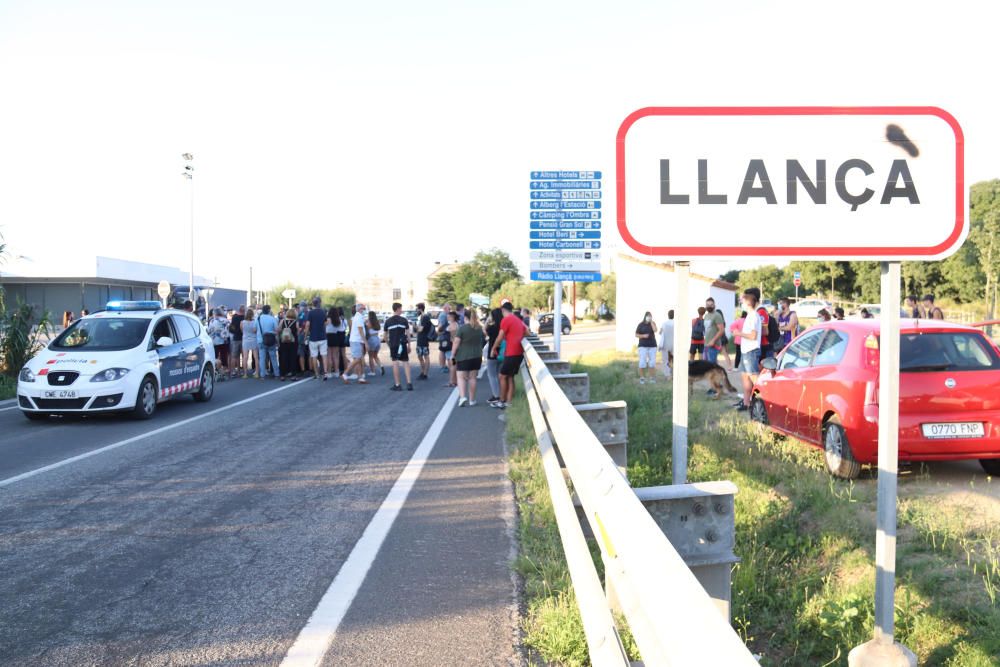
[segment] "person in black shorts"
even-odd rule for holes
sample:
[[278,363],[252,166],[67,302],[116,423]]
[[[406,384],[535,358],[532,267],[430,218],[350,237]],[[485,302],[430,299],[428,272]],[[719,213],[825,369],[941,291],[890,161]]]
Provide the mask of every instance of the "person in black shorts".
[[485,334],[478,318],[478,311],[473,308],[468,311],[468,320],[456,331],[453,360],[456,370],[459,395],[458,408],[467,405],[473,408],[476,404],[476,393],[478,372],[481,368],[483,347],[486,341]]
[[394,391],[401,391],[400,378],[400,366],[403,369],[407,384],[407,391],[413,391],[408,353],[409,349],[409,335],[410,323],[402,314],[402,304],[395,301],[392,305],[393,315],[386,320],[383,326],[386,340],[389,346],[390,354],[393,365],[392,369],[394,381],[394,385],[390,389]]
[[429,315],[425,313],[425,304],[421,302],[417,304],[418,318],[416,326],[416,350],[421,371],[417,378],[419,380],[427,380],[430,366],[430,342],[429,335],[434,326]]
[[513,400],[515,384],[514,379],[520,369],[523,358],[522,340],[526,329],[521,318],[513,314],[513,305],[507,302],[502,305],[503,318],[500,323],[500,331],[491,351],[493,355],[499,357],[501,351],[503,356],[500,371],[500,382],[501,394],[499,400],[489,405],[499,409],[505,409]]

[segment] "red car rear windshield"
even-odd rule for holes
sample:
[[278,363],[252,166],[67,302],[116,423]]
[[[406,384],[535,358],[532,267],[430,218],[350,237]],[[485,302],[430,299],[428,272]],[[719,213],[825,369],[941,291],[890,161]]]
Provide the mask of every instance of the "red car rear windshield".
[[1000,358],[994,349],[980,333],[959,332],[922,333],[905,333],[901,334],[900,370],[904,372],[966,371],[1000,370]]

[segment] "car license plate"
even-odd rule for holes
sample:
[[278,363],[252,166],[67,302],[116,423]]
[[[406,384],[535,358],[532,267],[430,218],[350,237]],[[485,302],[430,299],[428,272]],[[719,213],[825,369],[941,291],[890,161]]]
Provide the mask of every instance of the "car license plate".
[[74,390],[44,390],[44,398],[76,398],[78,393]]
[[977,422],[959,422],[955,423],[930,423],[921,425],[924,437],[930,439],[983,438],[985,434],[983,423]]

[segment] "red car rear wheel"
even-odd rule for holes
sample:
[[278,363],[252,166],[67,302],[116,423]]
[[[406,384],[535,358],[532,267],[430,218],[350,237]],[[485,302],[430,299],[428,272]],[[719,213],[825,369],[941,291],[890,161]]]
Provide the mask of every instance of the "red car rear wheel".
[[845,479],[853,479],[858,477],[862,466],[854,458],[847,437],[846,432],[842,426],[838,417],[834,416],[827,420],[823,428],[824,457],[827,469],[834,477]]

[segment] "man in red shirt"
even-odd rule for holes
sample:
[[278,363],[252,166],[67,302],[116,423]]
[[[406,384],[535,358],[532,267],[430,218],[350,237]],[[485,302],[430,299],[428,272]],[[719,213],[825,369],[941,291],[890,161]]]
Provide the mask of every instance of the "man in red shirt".
[[526,328],[521,318],[513,315],[513,305],[508,302],[502,305],[503,318],[500,323],[500,330],[493,347],[491,356],[497,356],[500,350],[501,343],[506,343],[500,370],[500,396],[498,401],[492,402],[491,406],[500,409],[505,409],[513,400],[515,384],[514,378],[519,371],[523,358],[523,351],[522,342]]

